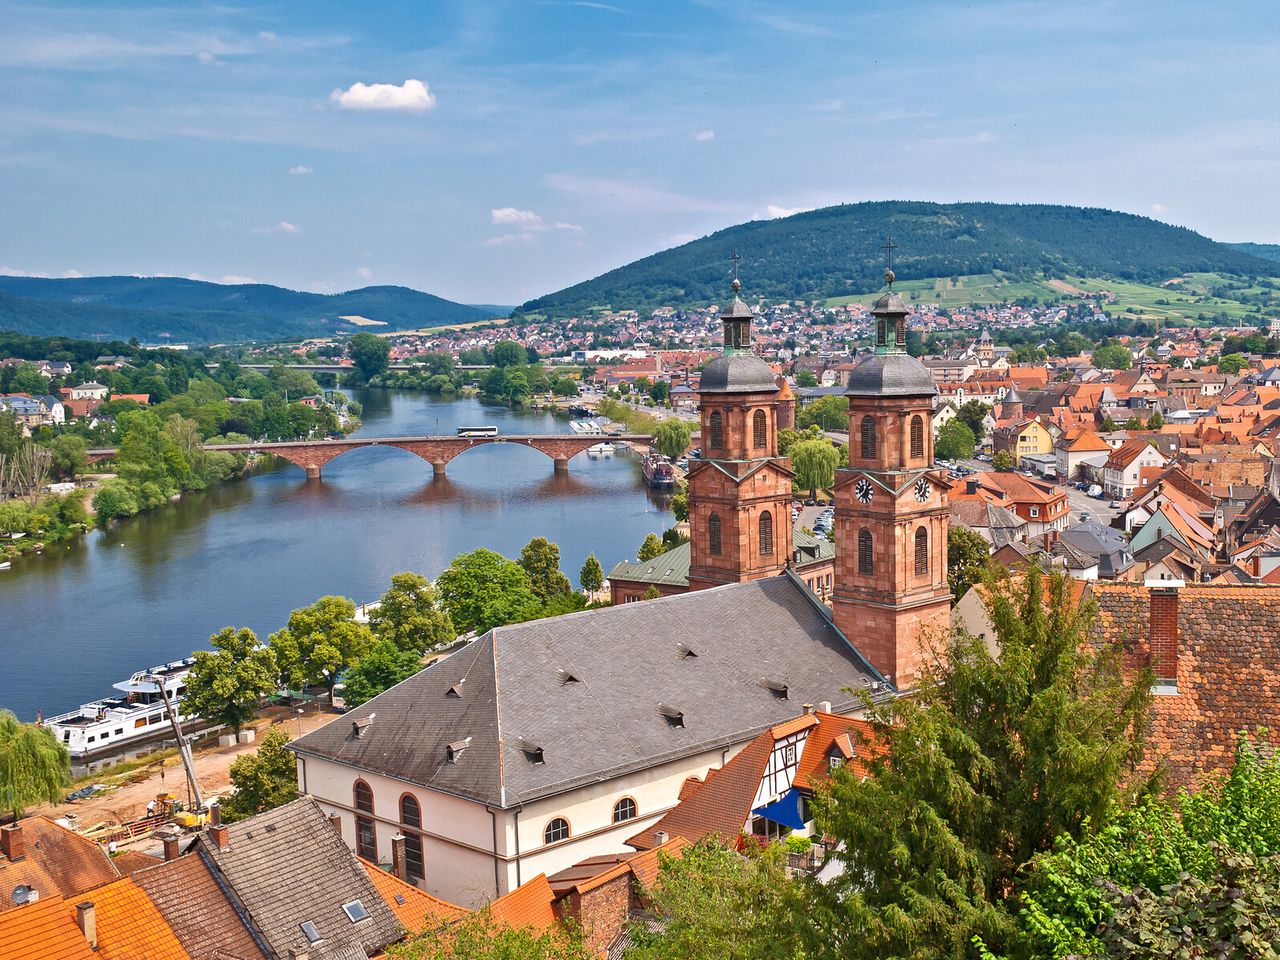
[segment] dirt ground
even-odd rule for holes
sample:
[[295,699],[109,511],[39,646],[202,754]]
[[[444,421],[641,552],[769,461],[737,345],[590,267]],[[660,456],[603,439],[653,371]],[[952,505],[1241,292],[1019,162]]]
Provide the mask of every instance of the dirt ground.
[[[151,764],[114,777],[109,769],[102,770],[92,782],[107,784],[111,789],[83,800],[44,806],[28,811],[54,817],[74,815],[81,830],[102,822],[119,823],[145,817],[147,801],[166,791],[185,801],[187,794],[186,776],[176,752]],[[300,718],[288,707],[271,708],[252,725],[257,731],[256,742],[220,748],[216,744],[196,751],[193,756],[197,778],[205,800],[228,793],[230,766],[237,757],[257,749],[258,743],[267,732],[277,726],[284,725],[291,739],[315,729],[337,718],[339,714],[309,706]]]

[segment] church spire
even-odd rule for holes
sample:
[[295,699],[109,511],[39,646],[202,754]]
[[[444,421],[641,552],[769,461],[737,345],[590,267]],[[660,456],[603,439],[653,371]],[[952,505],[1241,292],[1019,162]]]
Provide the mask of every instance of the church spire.
[[742,259],[735,249],[731,257],[733,276],[732,285],[733,297],[730,303],[719,313],[723,326],[723,351],[725,355],[750,351],[751,320],[755,319],[751,311],[739,296],[741,285],[738,275],[738,266]]
[[905,320],[909,311],[901,297],[892,290],[896,276],[892,268],[892,255],[897,246],[889,235],[883,248],[887,251],[887,265],[884,276],[889,291],[879,298],[871,308],[872,315],[876,318],[875,333],[875,352],[880,355],[906,352]]

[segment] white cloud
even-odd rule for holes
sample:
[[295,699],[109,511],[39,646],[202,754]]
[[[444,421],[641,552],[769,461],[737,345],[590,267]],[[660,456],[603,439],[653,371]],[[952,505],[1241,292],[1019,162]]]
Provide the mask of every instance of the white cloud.
[[199,63],[206,65],[218,65],[222,63],[212,51],[206,50],[201,50],[196,54],[196,58]]
[[314,173],[314,168],[306,165],[297,165],[289,168],[288,173],[291,175],[308,175]]
[[1152,213],[1158,215],[1162,215],[1168,212],[1168,207],[1164,203],[1152,203],[1151,207]]
[[272,226],[255,228],[250,232],[259,233],[297,234],[303,231],[301,227],[289,221],[282,220]]
[[84,274],[77,270],[72,268],[69,268],[62,273],[62,278],[80,278],[84,277]]
[[564,173],[546,175],[543,182],[552,189],[586,198],[611,209],[649,213],[662,212],[737,212],[740,208],[733,204],[687,196],[661,188],[624,180]]
[[346,90],[336,89],[330,95],[330,100],[341,109],[423,112],[434,108],[438,100],[430,91],[427,84],[417,79],[407,79],[400,85],[380,83],[366,84],[358,81]]
[[563,222],[556,222],[554,225],[554,229],[579,234],[585,233],[585,229],[580,225]]
[[372,278],[373,274],[372,270],[366,266],[361,266],[356,268],[356,274],[362,279],[368,280]]
[[[260,282],[255,279],[250,277],[239,275],[225,275],[220,279],[203,275],[197,272],[192,272],[187,275],[187,279],[196,281],[229,285],[255,284]],[[162,274],[158,274],[154,276],[165,276]]]
[[714,130],[704,130],[695,134],[693,138],[695,141],[704,142],[715,140],[715,134]]
[[0,264],[0,276],[21,277],[29,277],[48,278],[49,274],[45,273],[31,271]]
[[280,38],[277,34],[271,31],[260,31],[258,34],[258,38],[266,42],[271,43],[278,42]]
[[801,207],[791,208],[770,204],[765,207],[768,218],[772,219],[788,217],[812,208]]
[[539,226],[543,224],[542,218],[534,212],[529,210],[523,210],[511,207],[497,208],[491,210],[491,220],[493,224],[508,225],[517,225],[525,228]]

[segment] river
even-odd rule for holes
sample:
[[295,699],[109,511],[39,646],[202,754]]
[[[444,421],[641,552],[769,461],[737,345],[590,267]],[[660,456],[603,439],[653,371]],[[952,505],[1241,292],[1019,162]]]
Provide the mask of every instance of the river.
[[[27,720],[62,712],[109,693],[111,684],[139,669],[189,655],[224,625],[249,626],[262,639],[285,623],[290,611],[331,593],[363,601],[377,599],[395,572],[413,570],[434,578],[456,554],[483,546],[514,558],[529,539],[542,534],[560,545],[563,572],[574,582],[587,555],[594,551],[605,570],[631,555],[649,532],[660,532],[672,523],[665,497],[644,486],[635,456],[593,461],[583,454],[572,459],[567,473],[555,474],[551,460],[537,451],[513,445],[482,445],[450,461],[446,478],[434,479],[428,462],[393,448],[360,448],[324,466],[322,481],[306,482],[301,470],[289,464],[183,498],[180,502],[19,561],[0,575],[0,704]],[[515,411],[469,398],[448,401],[417,393],[370,390],[354,392],[364,409],[359,436],[453,434],[459,426],[494,424],[504,433],[568,433],[568,421],[541,412]]]

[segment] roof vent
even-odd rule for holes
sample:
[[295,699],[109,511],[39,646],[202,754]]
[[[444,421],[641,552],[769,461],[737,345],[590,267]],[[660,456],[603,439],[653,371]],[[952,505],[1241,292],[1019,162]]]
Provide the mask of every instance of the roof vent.
[[762,678],[759,682],[761,686],[768,690],[777,698],[781,700],[788,700],[788,686],[784,681],[767,678]]
[[524,737],[517,738],[517,746],[525,755],[527,760],[531,763],[539,766],[545,762],[544,753],[542,746]]
[[556,670],[556,677],[561,685],[565,685],[579,682],[579,678],[565,669]]
[[681,659],[696,658],[698,655],[692,648],[683,643],[677,644],[677,653]]
[[471,736],[462,740],[452,742],[446,745],[446,755],[448,763],[456,763],[463,752],[470,744],[472,740]]
[[675,707],[665,704],[659,702],[657,710],[665,718],[670,726],[682,728],[685,726],[683,713]]
[[446,696],[457,698],[461,698],[462,692],[462,685],[465,681],[464,677],[455,684],[449,687],[446,693]]
[[357,738],[362,737],[365,731],[371,726],[376,714],[372,713],[365,717],[357,718],[352,720],[352,735]]

